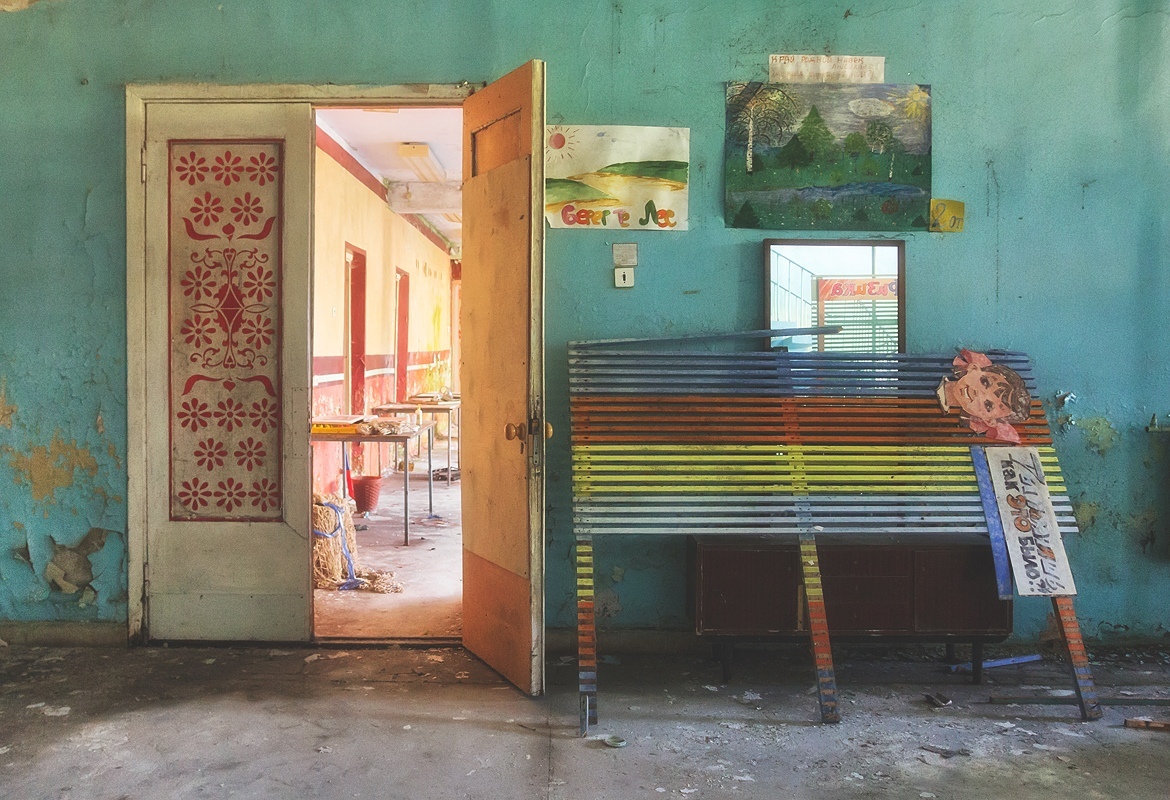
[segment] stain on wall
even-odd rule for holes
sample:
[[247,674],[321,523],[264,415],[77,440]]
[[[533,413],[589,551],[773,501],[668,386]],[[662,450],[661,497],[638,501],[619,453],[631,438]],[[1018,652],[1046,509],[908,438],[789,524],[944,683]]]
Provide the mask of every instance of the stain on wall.
[[7,396],[7,383],[6,379],[0,378],[0,427],[13,428],[13,420],[17,410],[16,406],[9,404]]
[[1129,515],[1127,527],[1131,534],[1143,553],[1145,553],[1154,546],[1157,540],[1158,518],[1157,509],[1148,508],[1138,513]]
[[1102,416],[1075,419],[1073,424],[1084,432],[1086,444],[1090,450],[1100,455],[1104,455],[1116,445],[1118,437],[1118,432],[1109,420]]

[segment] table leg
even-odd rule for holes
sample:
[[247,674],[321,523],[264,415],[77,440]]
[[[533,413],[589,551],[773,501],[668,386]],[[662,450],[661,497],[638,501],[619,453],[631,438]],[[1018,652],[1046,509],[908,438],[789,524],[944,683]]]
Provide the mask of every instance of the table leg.
[[440,517],[434,513],[433,502],[433,447],[435,427],[433,425],[428,431],[428,457],[427,461],[428,465],[427,475],[428,481],[428,492],[429,514],[429,519],[436,519]]
[[403,443],[403,461],[404,469],[403,473],[404,493],[404,545],[409,545],[410,504],[409,503],[409,478],[411,469],[410,456],[410,449],[409,442]]
[[447,446],[447,484],[449,489],[452,481],[454,465],[451,458],[451,454],[452,450],[451,445],[453,433],[452,416],[452,412],[449,408],[447,411],[448,423]]

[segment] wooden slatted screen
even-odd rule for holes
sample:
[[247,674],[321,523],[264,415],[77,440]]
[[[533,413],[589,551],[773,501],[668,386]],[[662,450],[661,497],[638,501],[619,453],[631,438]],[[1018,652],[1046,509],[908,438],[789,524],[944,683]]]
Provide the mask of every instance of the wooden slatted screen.
[[[939,355],[751,352],[673,352],[578,345],[569,352],[574,526],[576,534],[663,534],[791,536],[810,530],[822,541],[986,541],[987,529],[969,447],[996,444],[940,410],[934,394],[942,377],[951,373],[951,357]],[[1034,401],[1030,418],[1018,427],[1023,444],[1038,447],[1063,533],[1078,532],[1041,403]],[[1030,361],[1020,352],[991,352],[992,361],[1012,367],[1035,394]]]

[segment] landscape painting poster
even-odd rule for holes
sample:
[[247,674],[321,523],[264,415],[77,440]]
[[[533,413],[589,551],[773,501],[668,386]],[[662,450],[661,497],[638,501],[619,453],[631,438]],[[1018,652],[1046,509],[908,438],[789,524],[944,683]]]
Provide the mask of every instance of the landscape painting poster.
[[551,228],[604,229],[687,230],[688,213],[689,128],[626,126],[578,126],[554,125],[546,127],[545,142],[546,174],[545,211]]
[[931,191],[931,87],[923,85],[731,82],[726,86],[725,220],[728,227],[797,230],[903,231],[928,228]]

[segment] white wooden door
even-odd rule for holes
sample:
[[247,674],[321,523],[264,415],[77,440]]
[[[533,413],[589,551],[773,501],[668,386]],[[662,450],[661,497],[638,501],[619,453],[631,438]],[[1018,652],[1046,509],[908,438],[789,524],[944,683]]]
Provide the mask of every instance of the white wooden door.
[[466,647],[523,690],[534,695],[544,692],[544,426],[543,297],[544,255],[543,227],[545,74],[543,62],[533,61],[477,92],[464,102],[463,264],[461,298],[462,359],[461,364],[462,398],[463,641]]
[[129,409],[143,435],[145,518],[145,628],[148,638],[166,640],[306,640],[311,635],[309,417],[309,281],[314,123],[309,103],[158,102],[146,103],[144,162],[143,340],[129,345],[143,347],[145,409]]

